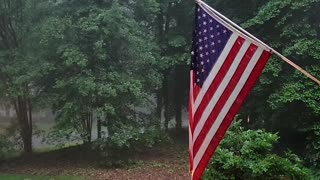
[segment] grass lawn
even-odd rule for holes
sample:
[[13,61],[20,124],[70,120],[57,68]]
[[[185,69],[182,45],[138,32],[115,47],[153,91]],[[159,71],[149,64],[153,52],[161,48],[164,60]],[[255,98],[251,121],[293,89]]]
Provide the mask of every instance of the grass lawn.
[[0,173],[0,180],[83,180],[83,179],[78,177],[64,176],[48,177],[50,176],[27,176],[11,175],[1,175]]

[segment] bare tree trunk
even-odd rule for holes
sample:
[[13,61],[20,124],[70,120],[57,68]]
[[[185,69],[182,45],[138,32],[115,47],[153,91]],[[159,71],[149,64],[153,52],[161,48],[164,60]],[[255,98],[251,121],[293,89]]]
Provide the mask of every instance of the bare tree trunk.
[[156,125],[157,129],[161,129],[161,122],[163,103],[163,96],[162,98],[163,94],[162,95],[163,90],[163,87],[158,90],[157,91],[156,96],[157,100],[156,115],[156,119],[157,117],[155,124],[156,122]]
[[[161,88],[157,90],[156,95],[157,100],[156,115],[157,120],[156,125],[158,129],[161,129],[161,123],[163,104],[164,104],[163,101],[164,91],[163,82]],[[163,8],[160,8],[160,9],[159,13],[157,17],[158,25],[158,42],[159,44],[163,44],[165,39],[164,38],[164,34],[165,28],[164,30],[165,22]],[[161,54],[163,54],[164,50],[162,48],[161,50]],[[165,74],[164,72],[163,74]]]
[[167,72],[164,76],[163,83],[163,87],[162,85],[163,89],[164,103],[164,109],[165,107],[164,114],[165,119],[164,126],[165,130],[168,131],[169,127],[169,123],[170,119],[169,114],[169,100],[168,83],[168,77]]
[[15,101],[15,108],[20,128],[20,133],[23,143],[24,152],[25,154],[29,154],[32,153],[32,136],[33,132],[32,125],[33,127],[32,118],[32,106],[31,99],[25,96],[18,96]]
[[182,104],[180,103],[176,103],[175,108],[175,112],[176,126],[176,130],[179,131],[182,129]]
[[167,106],[165,106],[165,111],[164,116],[165,118],[164,127],[167,132],[169,129],[169,123],[170,119],[168,114],[169,114],[167,110]]
[[[10,51],[15,50],[21,45],[21,38],[18,38],[15,28],[19,28],[23,23],[24,17],[23,13],[24,1],[20,0],[16,2],[14,6],[12,5],[10,0],[1,1],[0,7],[1,11],[8,12],[1,15],[0,26],[0,47],[4,47],[5,49]],[[18,96],[15,94],[10,94],[11,99],[15,109],[19,126],[20,133],[23,143],[24,153],[28,154],[32,153],[32,133],[33,135],[32,127],[33,125],[32,120],[32,104],[31,100],[30,91],[28,85],[21,85],[19,88],[22,90]],[[13,82],[10,75],[6,74],[0,77],[2,81],[6,82],[5,85],[7,86]],[[15,60],[13,55],[11,60]]]
[[107,117],[105,117],[105,120],[108,133],[108,137],[111,137],[114,133],[114,129],[112,119],[107,119]]
[[179,77],[183,74],[183,66],[181,66],[177,65],[175,69],[175,86],[174,90],[175,98],[174,104],[175,102],[175,114],[176,126],[176,130],[179,131],[182,129],[182,107],[184,92],[183,94],[184,90],[183,87],[184,87],[182,83],[180,83],[184,81]]
[[89,143],[91,143],[92,137],[91,139],[92,135],[92,122],[93,116],[92,112],[88,112],[87,117],[86,125],[87,141]]
[[100,139],[101,139],[102,135],[101,133],[102,127],[101,117],[99,115],[97,118],[97,138]]
[[89,144],[91,143],[92,129],[92,113],[90,112],[86,112],[84,113],[83,113],[81,117],[82,119],[84,133],[82,139],[83,137],[84,144]]

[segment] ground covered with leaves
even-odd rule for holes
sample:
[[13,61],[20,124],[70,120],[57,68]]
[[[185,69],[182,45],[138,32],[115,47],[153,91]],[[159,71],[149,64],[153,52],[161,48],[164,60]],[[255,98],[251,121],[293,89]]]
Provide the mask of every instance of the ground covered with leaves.
[[171,144],[173,145],[153,148],[137,154],[133,164],[129,166],[114,168],[108,168],[102,167],[97,164],[98,160],[94,152],[87,151],[82,147],[75,147],[47,153],[42,153],[34,154],[33,156],[11,159],[1,163],[0,170],[0,174],[15,175],[55,176],[76,176],[84,179],[101,180],[111,179],[114,180],[146,179],[159,180],[181,180],[189,179],[188,166],[188,160],[187,147],[185,146],[177,145]]

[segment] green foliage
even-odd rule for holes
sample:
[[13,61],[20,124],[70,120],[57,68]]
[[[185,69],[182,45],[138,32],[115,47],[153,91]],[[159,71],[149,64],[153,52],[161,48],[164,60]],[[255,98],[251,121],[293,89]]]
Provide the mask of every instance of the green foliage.
[[316,124],[311,128],[307,129],[304,130],[308,132],[308,144],[306,148],[306,159],[307,161],[311,166],[312,167],[315,174],[319,179],[320,175],[320,170],[319,172],[320,164],[320,123]]
[[[46,53],[44,58],[48,58],[48,66],[50,67],[43,79],[42,84],[45,88],[45,93],[52,97],[52,104],[54,109],[58,115],[57,119],[60,124],[77,130],[77,131],[85,141],[90,141],[90,128],[92,114],[100,113],[105,124],[110,125],[119,121],[126,120],[133,121],[137,115],[133,110],[135,106],[145,105],[149,92],[155,87],[159,85],[159,73],[153,69],[156,60],[157,52],[157,46],[154,41],[154,36],[148,29],[149,26],[142,26],[146,19],[137,19],[134,15],[135,9],[140,9],[141,4],[135,3],[128,3],[115,1],[111,2],[91,2],[64,1],[52,8],[61,8],[61,11],[54,11],[58,16],[58,18],[53,18],[42,26],[44,33],[40,39],[44,46],[44,50],[52,55],[49,58]],[[152,13],[156,13],[157,9],[157,5],[152,1],[144,1],[151,7],[146,7],[145,11]]]
[[[316,128],[319,117],[320,89],[318,85],[282,61],[278,58],[272,58],[268,64],[260,80],[260,82],[255,88],[242,112],[243,119],[249,115],[255,121],[251,126],[260,127],[264,127],[270,130],[279,132],[281,136],[281,141],[286,142],[291,148],[305,156],[306,142],[308,142],[308,162],[313,157],[317,157],[317,149],[312,150],[318,142],[316,135]],[[319,7],[319,0],[304,0],[300,1],[288,0],[271,0],[263,4],[254,16],[242,25],[279,51],[316,77],[320,78],[319,63],[319,35],[320,31],[317,16]],[[319,158],[313,158],[311,164],[317,166],[314,162],[319,162]],[[293,135],[301,138],[301,140],[293,140]],[[305,141],[308,136],[310,137],[309,141]],[[308,129],[307,134],[305,129]]]
[[[319,66],[317,62],[319,61],[319,42],[317,37],[320,31],[314,17],[319,7],[319,0],[306,0],[297,2],[290,0],[283,1],[277,0],[272,0],[262,6],[256,16],[244,23],[244,26],[256,31],[257,33],[265,35],[266,40],[272,42],[273,47],[292,59],[298,64],[315,76],[319,78]],[[303,75],[287,65],[281,62],[280,59],[275,59],[269,63],[261,80],[261,84],[257,86],[253,96],[258,96],[254,98],[265,99],[268,101],[273,112],[273,116],[268,118],[262,118],[271,120],[278,119],[296,119],[296,117],[285,115],[285,106],[306,106],[308,110],[309,114],[307,119],[316,120],[319,115],[320,87]],[[269,110],[260,113],[260,117],[265,113],[270,114]],[[266,28],[262,31],[257,29],[263,29],[264,25]],[[306,119],[305,114],[303,118]]]
[[0,135],[0,161],[6,158],[9,153],[13,151],[14,147],[14,145],[7,139],[9,138],[4,135]]
[[[81,140],[85,140],[87,138],[86,135],[85,131],[83,132],[79,131],[80,127],[76,128],[70,125],[71,124],[66,124],[60,123],[55,127],[53,128],[44,136],[43,141],[44,142],[50,145],[53,145],[59,147],[63,147],[70,143],[71,142],[81,142]],[[74,133],[77,132],[79,133]],[[80,133],[80,138],[79,136]]]
[[151,128],[146,129],[136,128],[129,126],[122,125],[120,128],[113,129],[115,133],[107,138],[101,139],[96,142],[93,147],[96,151],[100,152],[101,159],[100,164],[103,166],[113,167],[117,167],[121,166],[128,165],[134,162],[134,157],[136,153],[145,151],[146,149],[151,148],[156,145],[159,145],[170,142],[169,136],[163,131],[158,130]]
[[20,135],[22,138],[25,152],[29,154],[32,150],[32,110],[37,108],[36,107],[38,100],[41,99],[40,94],[40,88],[37,83],[42,77],[43,73],[47,67],[45,63],[42,63],[42,60],[38,51],[41,47],[39,43],[40,39],[40,30],[42,20],[39,17],[46,19],[46,15],[45,11],[47,8],[48,2],[44,0],[39,1],[29,0],[24,1],[16,0],[10,1],[0,1],[0,15],[1,19],[0,26],[0,83],[1,99],[15,109],[16,113],[17,121],[19,124]]
[[286,153],[285,158],[284,158],[272,153],[273,146],[278,140],[278,135],[266,132],[262,130],[249,130],[245,131],[240,125],[240,122],[236,122],[228,132],[225,138],[217,150],[204,175],[204,179],[223,179],[227,180],[234,179],[243,179],[247,180],[254,179],[304,179],[306,180],[313,179],[311,172],[302,165],[302,161],[295,155],[290,152]]

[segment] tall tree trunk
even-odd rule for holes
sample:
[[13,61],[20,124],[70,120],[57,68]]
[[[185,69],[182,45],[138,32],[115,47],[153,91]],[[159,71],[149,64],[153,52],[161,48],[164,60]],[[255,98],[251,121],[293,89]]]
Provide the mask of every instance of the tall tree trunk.
[[175,102],[175,114],[176,126],[176,130],[178,131],[182,129],[182,106],[184,95],[183,83],[180,82],[184,82],[183,81],[181,77],[181,76],[183,73],[183,66],[181,66],[177,65],[175,69],[175,86],[174,90],[175,98],[174,104]]
[[[172,8],[172,4],[168,2],[166,9],[162,9],[165,7],[161,6],[160,11],[157,18],[158,20],[158,41],[160,45],[161,49],[161,53],[159,53],[163,56],[167,55],[167,48],[166,44],[168,33],[169,35],[170,21],[171,17],[170,16],[170,12]],[[164,127],[167,131],[169,127],[170,116],[169,115],[169,99],[168,84],[169,84],[168,80],[168,76],[170,72],[170,69],[166,69],[163,73],[164,77],[162,84],[162,90],[160,90],[157,94],[157,104],[158,102],[157,111],[157,116],[160,117],[160,124],[161,122],[161,114],[163,106],[164,106],[164,119],[165,117],[164,123]]]
[[163,101],[163,96],[162,91],[163,93],[163,87],[162,87],[158,90],[157,91],[156,96],[157,100],[156,98],[157,102],[156,111],[156,123],[155,121],[157,129],[161,129],[161,119],[162,115]]
[[92,125],[92,113],[90,112],[86,112],[88,113],[84,113],[82,114],[83,124],[83,130],[85,131],[83,135],[83,140],[85,144],[89,144],[91,143]]
[[[163,82],[161,88],[157,90],[156,95],[157,100],[156,115],[157,120],[156,125],[158,129],[161,129],[162,111],[164,102],[163,104],[164,89],[163,84]],[[164,20],[164,13],[162,8],[161,7],[159,13],[157,17],[158,25],[158,42],[161,46],[163,44],[165,39],[164,38],[164,25],[165,27]],[[163,55],[164,51],[165,50],[161,49],[161,55]]]
[[180,102],[176,102],[175,109],[175,114],[176,126],[176,130],[179,131],[182,129],[182,103]]
[[97,116],[97,138],[100,139],[101,139],[102,135],[101,133],[102,129],[102,124],[101,117],[99,116]]
[[108,137],[110,137],[114,134],[113,129],[114,129],[112,120],[110,119],[108,120],[106,116],[105,119],[105,120],[108,133]]
[[164,127],[167,132],[169,128],[169,123],[170,119],[169,114],[169,99],[168,82],[168,73],[165,73],[163,81],[163,86],[162,84],[163,89],[164,103]]
[[23,144],[24,153],[27,154],[31,154],[32,152],[32,135],[33,131],[32,126],[33,126],[32,119],[32,106],[31,99],[25,95],[23,96],[18,96],[15,101],[14,106],[16,111],[18,123],[19,123],[20,134],[22,138]]
[[23,142],[23,146],[24,152],[27,156],[28,155],[32,153],[32,135],[28,132],[23,132],[24,134],[22,136]]
[[[14,52],[18,49],[21,44],[21,38],[17,37],[16,29],[23,25],[24,21],[24,1],[20,0],[15,2],[13,6],[12,1],[1,1],[1,10],[8,13],[1,14],[0,21],[0,46],[6,50]],[[22,85],[18,87],[22,90],[18,96],[15,94],[10,94],[11,99],[15,109],[19,126],[20,134],[23,142],[23,146],[25,154],[29,154],[32,153],[32,133],[33,135],[32,126],[32,106],[30,94],[30,90],[28,85]],[[5,75],[2,75],[1,80],[5,82],[5,87],[9,84],[14,85],[11,75],[5,73]],[[14,56],[12,52],[10,60],[13,61],[15,58],[15,54]]]
[[86,127],[87,133],[87,139],[88,143],[91,143],[92,137],[91,139],[92,135],[92,130],[93,116],[92,112],[88,112],[87,119],[87,123]]

